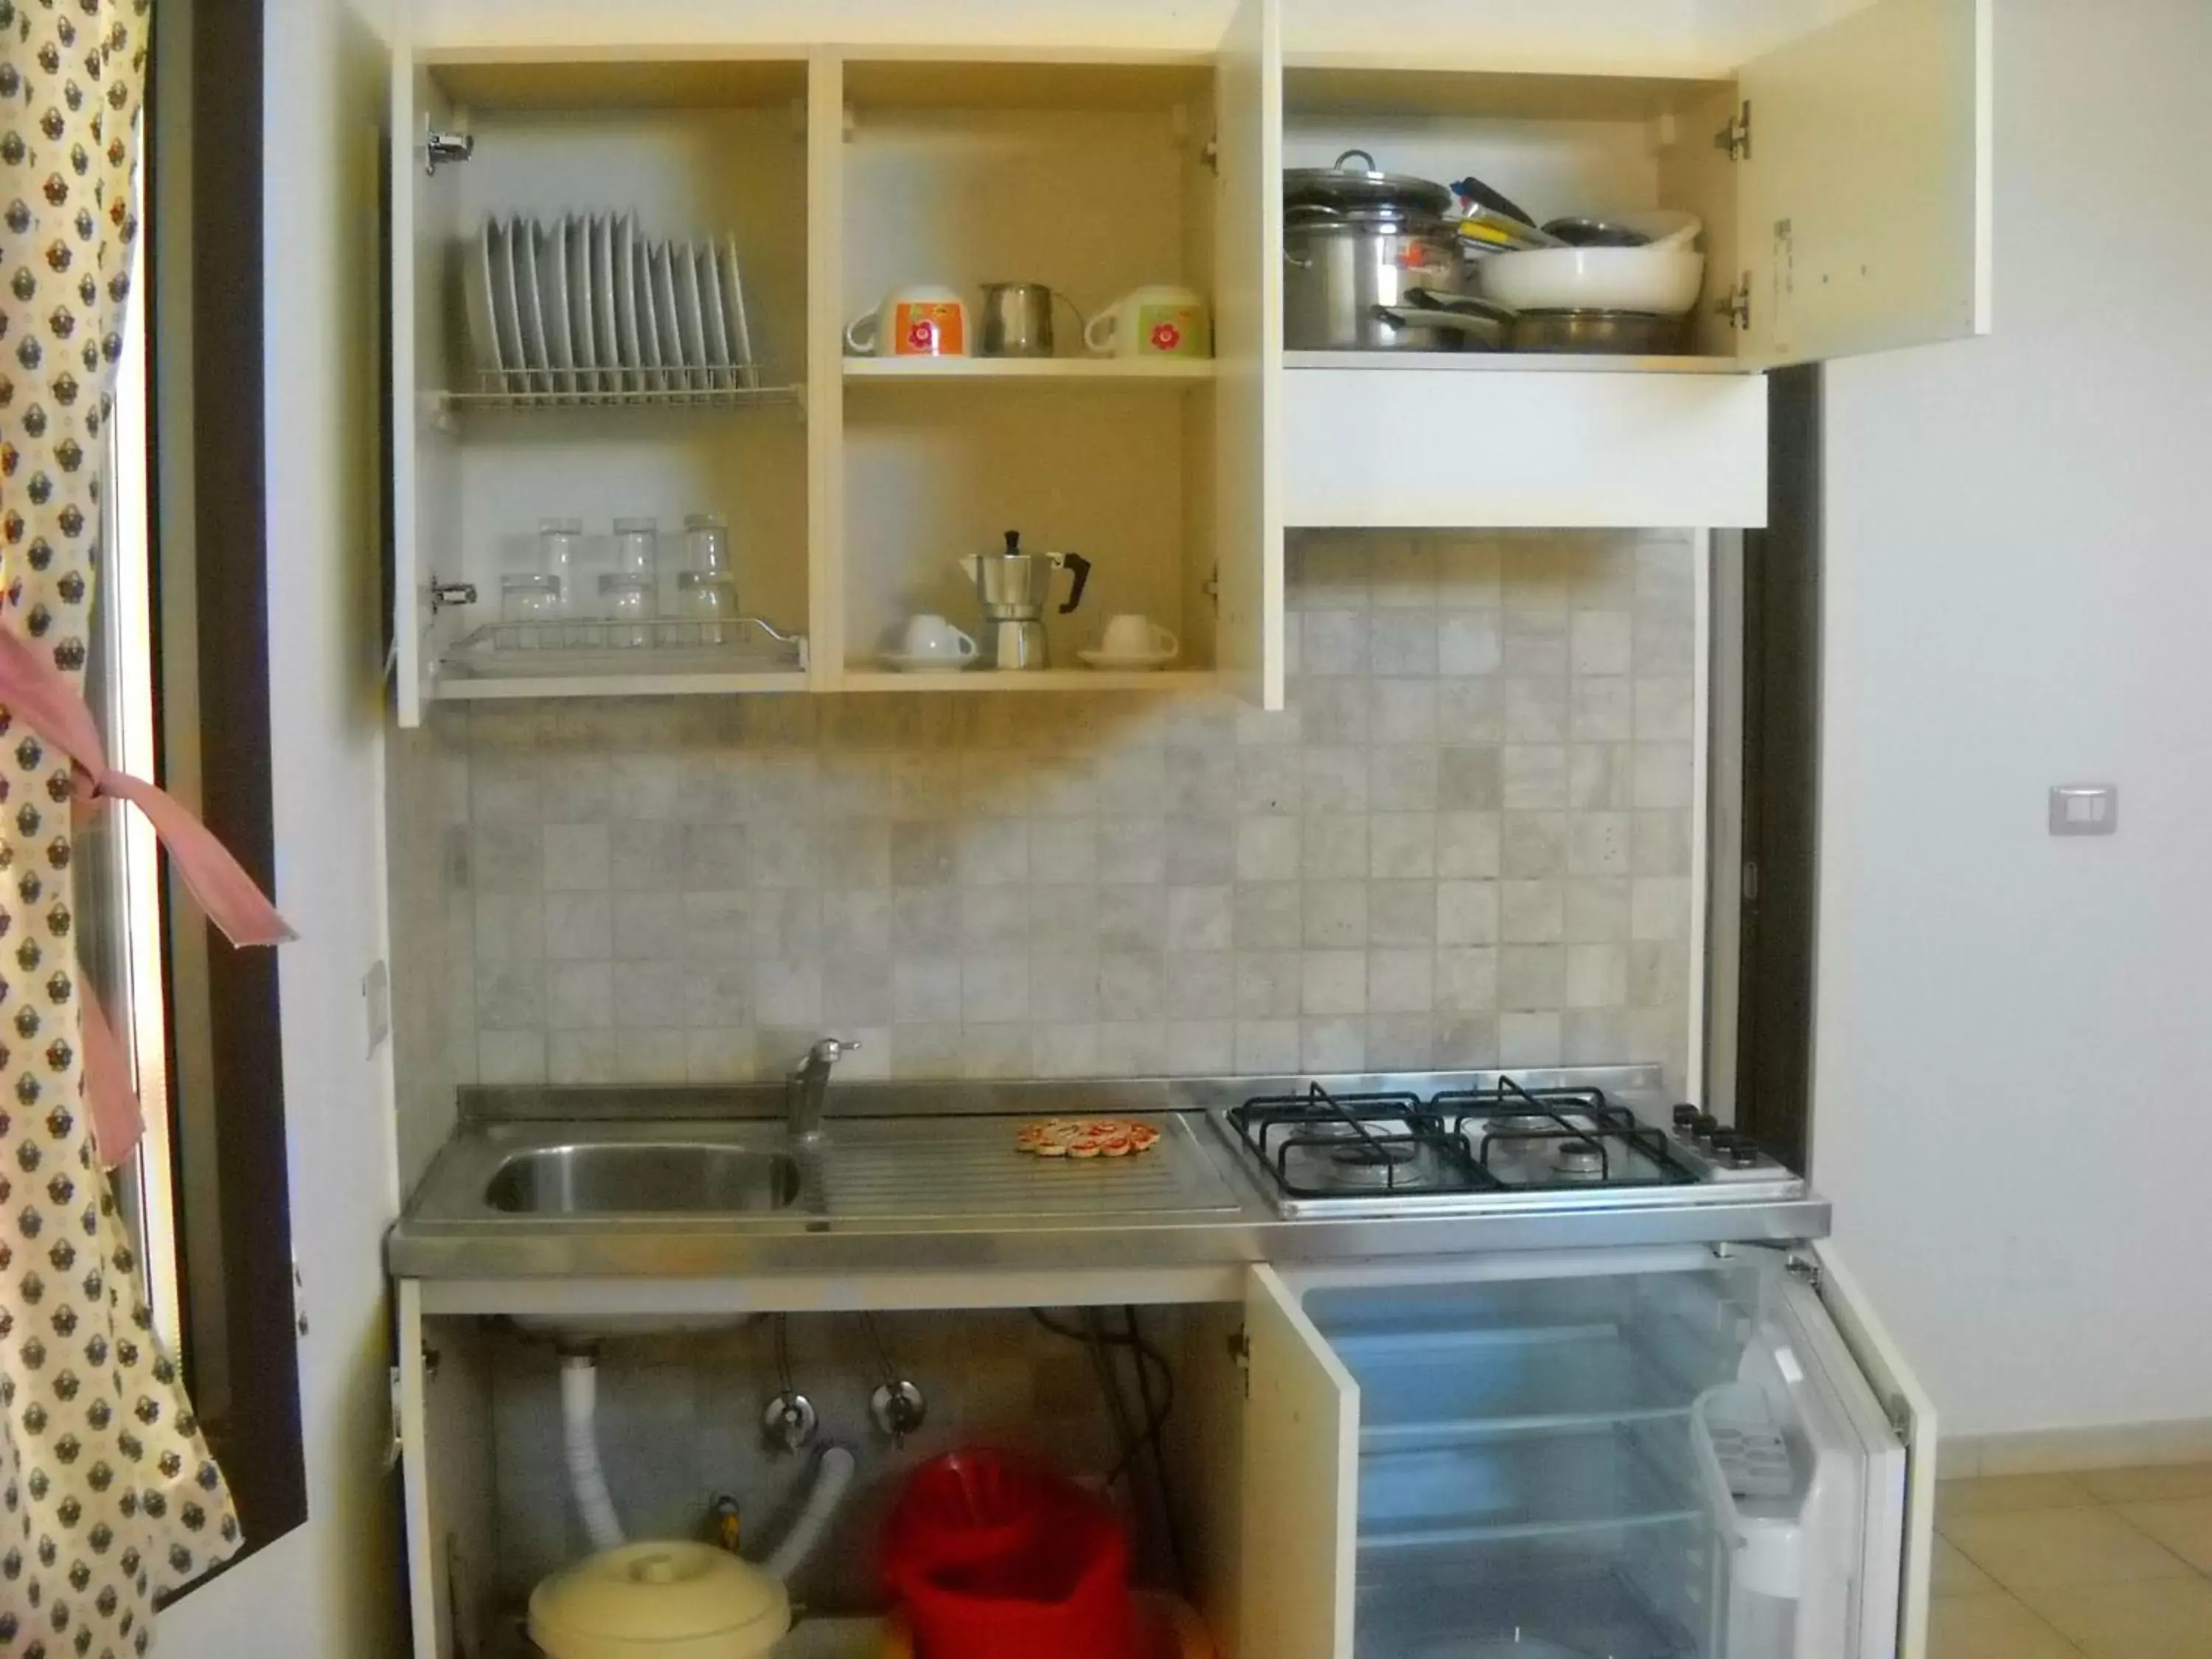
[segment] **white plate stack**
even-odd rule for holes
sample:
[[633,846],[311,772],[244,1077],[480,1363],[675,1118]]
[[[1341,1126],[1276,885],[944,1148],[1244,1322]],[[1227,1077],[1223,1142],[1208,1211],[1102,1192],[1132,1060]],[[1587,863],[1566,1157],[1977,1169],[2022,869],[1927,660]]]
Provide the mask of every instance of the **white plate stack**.
[[470,349],[480,390],[511,398],[559,402],[689,398],[751,390],[759,385],[733,236],[713,241],[647,240],[637,234],[634,215],[602,213],[554,218],[487,217],[467,250],[464,284]]

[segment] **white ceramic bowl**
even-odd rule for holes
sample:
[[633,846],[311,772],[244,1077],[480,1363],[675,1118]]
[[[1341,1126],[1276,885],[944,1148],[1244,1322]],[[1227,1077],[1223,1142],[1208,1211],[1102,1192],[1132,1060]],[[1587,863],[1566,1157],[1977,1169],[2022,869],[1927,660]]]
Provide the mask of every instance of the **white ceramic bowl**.
[[1489,255],[1474,267],[1482,295],[1518,311],[1613,310],[1675,317],[1693,310],[1702,288],[1705,257],[1698,252],[1649,247],[1589,247],[1511,251]]

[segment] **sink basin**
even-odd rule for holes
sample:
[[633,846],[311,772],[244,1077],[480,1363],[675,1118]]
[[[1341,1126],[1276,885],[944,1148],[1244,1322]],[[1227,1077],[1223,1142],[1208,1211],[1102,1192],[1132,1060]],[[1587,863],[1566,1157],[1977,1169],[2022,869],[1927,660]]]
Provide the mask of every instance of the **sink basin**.
[[799,1164],[788,1155],[709,1144],[654,1143],[600,1143],[548,1146],[515,1154],[501,1162],[486,1185],[485,1202],[506,1213],[568,1216],[738,1213],[780,1211],[795,1202],[802,1188]]

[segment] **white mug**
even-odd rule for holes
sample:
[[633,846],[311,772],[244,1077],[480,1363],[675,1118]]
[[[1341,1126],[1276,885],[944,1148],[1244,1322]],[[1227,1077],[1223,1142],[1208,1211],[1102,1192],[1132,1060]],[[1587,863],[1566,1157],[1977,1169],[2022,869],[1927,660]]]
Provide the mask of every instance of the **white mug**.
[[1085,330],[1085,344],[1093,353],[1126,357],[1210,357],[1213,353],[1206,301],[1189,289],[1170,284],[1150,284],[1135,289],[1093,318]]
[[845,343],[854,354],[884,356],[966,356],[968,351],[968,309],[955,289],[936,285],[907,285],[891,290],[877,309],[855,319],[845,331]]
[[1102,635],[1100,654],[1111,659],[1133,659],[1155,656],[1171,657],[1179,653],[1180,644],[1177,635],[1140,614],[1122,614],[1109,618]]
[[965,662],[975,658],[979,648],[975,641],[939,615],[926,613],[913,616],[907,621],[902,637],[902,653],[908,659]]

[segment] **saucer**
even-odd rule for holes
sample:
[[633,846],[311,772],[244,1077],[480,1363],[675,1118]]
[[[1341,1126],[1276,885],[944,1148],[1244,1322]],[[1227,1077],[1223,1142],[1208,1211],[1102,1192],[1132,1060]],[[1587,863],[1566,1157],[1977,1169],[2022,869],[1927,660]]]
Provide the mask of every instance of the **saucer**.
[[950,658],[933,656],[914,656],[901,653],[886,653],[881,659],[884,664],[896,672],[921,674],[955,674],[963,672],[974,659]]
[[1098,650],[1079,650],[1076,654],[1084,665],[1094,670],[1113,672],[1141,672],[1158,669],[1174,661],[1177,652],[1148,653],[1128,655],[1112,655]]

